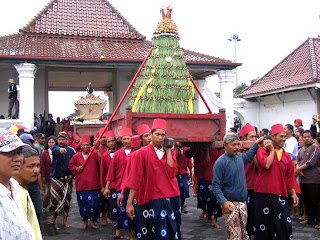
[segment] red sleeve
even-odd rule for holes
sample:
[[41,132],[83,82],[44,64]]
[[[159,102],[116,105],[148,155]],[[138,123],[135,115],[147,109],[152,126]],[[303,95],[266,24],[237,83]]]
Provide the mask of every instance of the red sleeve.
[[176,176],[178,172],[178,166],[176,156],[174,151],[172,149],[171,153],[172,151],[173,165],[171,168],[166,162],[166,168],[168,172],[169,176],[171,179],[176,178]]
[[192,159],[191,158],[187,158],[187,165],[191,173],[193,167],[192,164]]
[[101,187],[105,187],[106,183],[106,179],[107,175],[106,177],[108,171],[108,167],[111,160],[111,158],[109,154],[109,152],[105,152],[102,157],[101,159],[100,166],[100,181]]
[[269,156],[268,151],[267,152],[264,148],[260,147],[257,152],[256,154],[256,158],[259,166],[262,168],[266,169],[267,157]]
[[78,173],[77,172],[76,170],[78,166],[77,165],[77,155],[78,154],[74,155],[71,159],[69,163],[69,166],[68,167],[71,172],[74,176]]
[[131,164],[132,158],[131,158],[133,153],[132,153],[128,155],[127,154],[126,160],[127,162],[126,167],[123,178],[120,189],[122,190],[126,190],[126,182],[127,182],[131,167]]
[[131,165],[131,169],[126,183],[126,187],[130,189],[138,190],[141,184],[144,174],[143,170],[144,168],[144,162],[143,155],[146,153],[143,151],[137,151],[137,153],[135,155],[134,161],[132,161]]

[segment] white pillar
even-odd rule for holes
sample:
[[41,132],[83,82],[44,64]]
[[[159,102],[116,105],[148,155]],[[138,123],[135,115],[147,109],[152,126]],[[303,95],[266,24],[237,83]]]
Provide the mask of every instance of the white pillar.
[[[204,114],[208,112],[208,110],[200,96],[197,92],[196,90],[197,104],[195,105],[197,105],[196,109],[198,114],[199,113]],[[195,80],[196,83],[199,89],[203,96],[205,96],[205,81],[207,80]]]
[[233,93],[235,77],[235,72],[231,70],[222,70],[217,73],[217,74],[220,80],[220,99],[221,107],[226,109],[226,130],[230,129],[229,128],[234,126],[234,114],[233,97]]
[[14,65],[19,75],[20,98],[19,111],[19,117],[22,121],[24,126],[28,128],[29,130],[33,130],[34,128],[34,78],[35,64],[29,63],[22,63]]

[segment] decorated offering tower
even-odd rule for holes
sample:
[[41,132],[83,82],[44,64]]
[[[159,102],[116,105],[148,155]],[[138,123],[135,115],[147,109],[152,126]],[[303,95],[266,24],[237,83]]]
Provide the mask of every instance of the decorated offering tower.
[[171,18],[172,8],[168,7],[165,9],[161,8],[162,18],[153,34],[152,45],[152,51],[141,71],[132,89],[132,94],[130,98],[133,112],[147,112],[170,113],[195,113],[195,100],[194,96],[195,90],[190,78],[190,74],[186,66],[186,60],[183,55],[183,51],[180,46],[178,31],[175,23]]

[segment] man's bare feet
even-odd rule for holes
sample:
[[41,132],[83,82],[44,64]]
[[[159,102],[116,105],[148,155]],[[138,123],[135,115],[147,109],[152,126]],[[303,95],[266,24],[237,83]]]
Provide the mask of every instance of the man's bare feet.
[[114,239],[119,239],[120,237],[120,229],[116,229],[116,231],[114,235],[113,236]]
[[57,216],[57,215],[55,212],[54,214],[50,220],[50,223],[53,224],[55,223]]
[[219,229],[223,228],[217,223],[217,219],[215,216],[212,220],[212,226],[218,229]]
[[206,214],[203,210],[201,214],[199,217],[200,220],[203,220]]
[[112,221],[108,216],[107,221],[107,223],[110,224],[112,223]]
[[186,205],[184,204],[181,211],[183,213],[187,213],[188,211]]
[[129,240],[134,240],[134,236],[133,232],[129,229],[126,229],[127,235],[128,233]]
[[99,229],[99,226],[94,223],[93,221],[89,221],[90,226],[94,229]]
[[83,229],[83,230],[87,228],[88,226],[88,222],[86,221],[84,221],[82,227],[81,225],[81,229]]

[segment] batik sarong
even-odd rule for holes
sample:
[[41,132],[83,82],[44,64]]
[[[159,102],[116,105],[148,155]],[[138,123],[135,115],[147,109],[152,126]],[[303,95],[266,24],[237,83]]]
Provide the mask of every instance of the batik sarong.
[[293,239],[292,231],[292,227],[290,215],[290,211],[288,205],[287,198],[279,195],[263,193],[256,193],[255,212],[255,235],[256,239],[263,240],[281,239],[286,240]]
[[225,213],[224,211],[223,216],[225,221],[227,233],[228,234],[226,239],[229,240],[249,240],[249,238],[246,230],[247,220],[247,209],[246,202],[241,202],[233,201],[232,203],[233,207],[233,211],[230,213]]
[[67,216],[69,212],[70,208],[71,195],[72,191],[72,182],[68,182],[66,178],[60,178],[62,179],[54,178],[52,176],[51,181],[50,194],[51,206],[54,210],[55,213],[59,214],[63,212],[65,216]]
[[254,190],[248,190],[247,205],[248,214],[247,223],[247,232],[249,236],[250,236],[254,235],[255,227],[254,228],[255,210],[255,194]]
[[167,239],[165,240],[181,239],[181,207],[180,196],[176,197],[152,200],[151,203],[150,213],[153,218],[153,222],[154,226],[152,229],[153,239]]
[[140,205],[136,205],[135,210],[135,216],[134,221],[136,225],[133,228],[136,238],[140,240],[146,240],[153,239],[152,237],[154,233],[152,230],[154,231],[153,225],[153,221],[154,213],[150,208],[150,204],[144,204]]
[[221,207],[214,194],[213,194],[211,182],[210,180],[198,179],[197,199],[198,201],[197,208],[201,208],[204,212],[212,216],[217,217],[221,217],[222,215],[222,211]]
[[130,228],[128,218],[126,211],[126,206],[128,198],[128,191],[124,196],[124,198],[122,202],[124,204],[120,207],[118,207],[117,202],[117,200],[121,193],[121,191],[116,192],[115,189],[110,189],[110,196],[109,200],[111,208],[113,225],[114,225],[115,229],[126,229]]
[[177,175],[177,178],[179,186],[181,202],[182,207],[185,202],[185,199],[190,197],[189,195],[189,191],[188,178],[187,174],[183,175]]
[[109,199],[107,199],[102,193],[100,196],[100,210],[102,213],[106,213],[110,211],[110,206]]
[[77,191],[77,198],[80,215],[82,217],[82,221],[85,221],[90,220],[96,223],[99,223],[100,215],[100,189],[98,190]]

